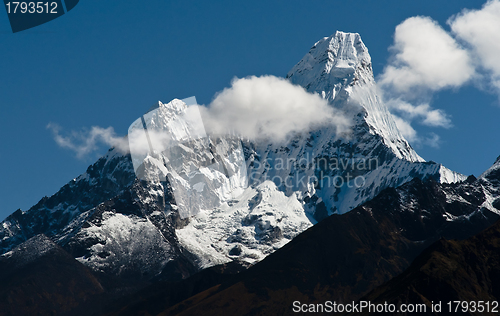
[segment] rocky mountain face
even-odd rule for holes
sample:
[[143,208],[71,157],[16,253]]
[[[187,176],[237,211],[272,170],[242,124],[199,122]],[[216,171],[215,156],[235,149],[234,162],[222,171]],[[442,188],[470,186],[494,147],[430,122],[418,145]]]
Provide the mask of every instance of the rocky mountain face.
[[[199,314],[218,315],[222,313],[271,315],[292,313],[293,302],[297,300],[310,304],[332,300],[348,302],[362,298],[375,302],[385,300],[416,303],[415,292],[425,298],[445,297],[427,287],[424,277],[437,277],[429,284],[445,283],[441,287],[453,286],[452,293],[469,293],[458,298],[468,298],[475,293],[489,293],[488,288],[494,288],[494,266],[495,228],[488,230],[494,233],[482,233],[464,244],[455,241],[449,242],[444,239],[463,239],[474,235],[498,220],[500,211],[500,159],[477,180],[472,175],[466,181],[454,184],[441,184],[432,179],[422,181],[417,178],[397,188],[387,188],[376,197],[345,214],[331,216],[308,229],[280,249],[247,270],[237,261],[205,269],[185,279],[179,277],[184,272],[191,272],[188,258],[181,261],[182,252],[176,248],[178,259],[163,271],[171,277],[157,277],[139,292],[137,285],[131,287],[124,273],[119,279],[125,286],[116,290],[116,279],[110,278],[111,273],[92,273],[64,250],[42,235],[36,236],[0,257],[2,270],[0,292],[7,293],[8,307],[16,314],[33,293],[46,293],[35,304],[43,307],[37,311],[42,315],[69,310],[68,315],[190,315]],[[59,306],[54,301],[62,288],[45,278],[57,272],[67,283],[80,285],[67,295],[83,292],[80,299],[73,298],[68,300],[71,304]],[[425,269],[420,266],[435,267],[428,262],[430,252],[433,260],[439,259],[435,269]],[[33,278],[33,273],[44,282],[24,283],[23,278]],[[440,275],[440,271],[449,271],[455,275],[455,280]],[[23,285],[16,292],[13,283]],[[114,207],[120,209],[119,203],[129,203],[117,201]],[[439,269],[441,263],[448,266]]]
[[[373,75],[370,55],[358,34],[337,32],[333,35],[324,38],[316,43],[297,65],[287,74],[287,78],[294,84],[300,85],[310,92],[319,94],[333,106],[346,114],[352,121],[352,133],[345,137],[339,137],[333,127],[320,129],[297,137],[285,146],[269,144],[254,144],[248,152],[250,164],[254,161],[267,162],[258,164],[258,168],[248,168],[253,180],[267,179],[288,179],[307,179],[305,185],[296,180],[294,185],[285,186],[282,181],[276,185],[289,196],[293,192],[300,192],[300,197],[305,200],[305,209],[318,220],[335,213],[343,214],[373,197],[386,187],[396,187],[416,177],[433,177],[436,181],[448,183],[466,179],[465,177],[433,162],[427,163],[414,151],[398,130],[393,118],[379,96]],[[284,167],[278,164],[290,161],[296,162]]]
[[[500,289],[498,285],[500,281],[500,259],[499,255],[500,235],[500,222],[497,221],[493,226],[472,237],[465,240],[453,240],[441,239],[432,245],[416,258],[408,269],[398,276],[367,294],[362,300],[369,300],[375,304],[386,301],[392,304],[425,304],[427,307],[425,315],[436,315],[432,311],[430,303],[435,302],[441,302],[441,314],[448,315],[456,314],[469,315],[498,315],[500,308],[496,303],[500,298]],[[500,184],[500,157],[497,158],[496,164],[481,176],[482,187],[487,190],[489,196],[485,199],[484,206],[500,210],[500,198],[498,188]],[[475,302],[468,306],[458,305],[453,301],[460,301]],[[399,313],[396,315],[407,315],[407,313]],[[363,315],[372,315],[367,312]]]
[[60,235],[76,218],[85,216],[86,212],[103,202],[114,197],[127,188],[131,186],[135,179],[135,175],[130,163],[130,158],[119,154],[117,150],[110,150],[107,154],[89,167],[85,173],[72,180],[51,197],[44,197],[35,205],[25,212],[18,210],[5,219],[0,226],[0,252],[4,253],[24,241],[42,232],[48,236]]
[[[312,226],[326,219],[331,215],[347,214],[344,225],[361,226],[360,213],[371,221],[368,210],[349,211],[374,197],[385,189],[398,186],[416,177],[436,185],[464,180],[464,176],[451,171],[436,163],[423,161],[400,134],[390,114],[377,93],[368,51],[357,34],[338,32],[331,36],[320,40],[286,76],[290,81],[324,97],[331,105],[344,112],[353,121],[350,135],[337,135],[332,125],[296,136],[287,144],[252,143],[244,140],[238,140],[251,184],[232,198],[219,198],[219,204],[186,217],[180,215],[171,179],[137,178],[132,157],[113,149],[87,169],[86,173],[72,180],[51,197],[45,197],[28,211],[16,211],[0,224],[0,253],[5,254],[32,237],[43,234],[96,274],[117,277],[134,285],[161,280],[180,280],[208,267],[233,263],[241,267],[253,265],[284,246]],[[235,141],[229,137],[221,140],[209,139],[205,145],[197,144],[179,146],[176,164],[159,156],[146,158],[147,162],[155,165],[161,170],[170,168],[178,173],[176,180],[187,190],[197,189],[180,175],[190,170],[189,160],[202,164],[216,164],[213,148]],[[166,104],[159,102],[157,116],[144,116],[143,126],[171,127],[175,115],[183,115],[189,107],[178,99]],[[223,185],[236,164],[236,160],[203,175],[208,196],[223,197]],[[448,222],[438,211],[436,223],[428,224],[422,238],[432,240],[431,230]],[[450,219],[467,217],[473,212],[468,207],[463,214],[447,208]],[[400,271],[413,256],[407,255],[392,271]],[[493,200],[484,200],[484,208],[493,212],[496,207]],[[357,237],[348,234],[343,237],[348,244],[357,242]],[[478,221],[489,222],[491,213],[484,221],[478,213]],[[392,209],[386,209],[386,217],[394,215]],[[482,201],[481,195],[488,190],[472,195]],[[363,293],[366,288],[352,289],[355,293]],[[458,195],[469,202],[469,197]],[[478,207],[473,200],[471,208]],[[389,274],[379,280],[386,280]]]
[[[292,314],[294,300],[309,304],[325,303],[325,301],[350,302],[363,298],[373,302],[414,303],[448,299],[475,300],[494,300],[497,291],[495,281],[498,261],[495,252],[497,246],[498,224],[473,238],[465,241],[446,241],[445,239],[464,239],[480,232],[497,221],[500,213],[500,159],[479,178],[470,177],[467,181],[455,184],[440,184],[431,179],[423,182],[417,178],[397,188],[387,188],[372,200],[343,215],[332,215],[298,236],[289,243],[259,263],[229,280],[225,280],[173,306],[164,305],[163,311],[155,310],[158,315],[217,315],[224,313],[243,315],[276,315]],[[123,315],[139,305],[132,303],[116,315]],[[149,296],[153,307],[162,300],[158,297]],[[436,241],[439,241],[416,259],[419,254]],[[141,311],[147,310],[144,297]],[[377,287],[390,280],[387,284]]]

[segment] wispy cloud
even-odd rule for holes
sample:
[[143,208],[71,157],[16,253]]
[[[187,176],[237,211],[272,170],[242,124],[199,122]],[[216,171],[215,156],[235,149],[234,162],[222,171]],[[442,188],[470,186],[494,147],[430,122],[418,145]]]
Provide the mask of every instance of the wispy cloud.
[[94,126],[89,130],[83,130],[79,132],[73,131],[66,136],[61,135],[61,128],[58,124],[50,123],[46,127],[53,132],[54,139],[59,146],[63,148],[69,149],[75,152],[77,158],[81,159],[94,152],[98,149],[99,145],[102,144],[117,148],[119,150],[124,153],[128,152],[128,142],[126,138],[116,136],[113,128],[111,127],[105,128]]
[[439,148],[441,143],[440,136],[434,133],[430,133],[428,137],[425,137],[421,138],[421,143],[423,143],[425,145],[435,148]]
[[407,102],[400,99],[392,99],[387,101],[387,104],[392,113],[396,113],[406,120],[410,122],[416,120],[420,123],[427,126],[448,128],[452,126],[451,120],[447,114],[443,110],[437,109],[433,109],[428,103],[424,103],[417,105],[413,105]]
[[430,133],[426,136],[419,135],[416,130],[412,127],[410,122],[396,115],[393,115],[395,121],[398,128],[404,137],[412,144],[417,147],[425,146],[429,146],[435,148],[439,148],[441,143],[440,137],[435,133]]
[[406,139],[411,143],[415,143],[418,139],[416,130],[415,130],[407,120],[405,120],[398,116],[393,114],[393,117],[397,126],[399,130]]

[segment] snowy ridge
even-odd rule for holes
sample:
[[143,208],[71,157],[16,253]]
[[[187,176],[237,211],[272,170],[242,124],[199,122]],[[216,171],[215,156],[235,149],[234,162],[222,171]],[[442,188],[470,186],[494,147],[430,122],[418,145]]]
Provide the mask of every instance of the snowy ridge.
[[95,163],[88,167],[87,171],[64,186],[56,193],[50,197],[44,197],[35,205],[25,212],[18,210],[5,219],[0,228],[0,253],[4,252],[34,236],[42,233],[51,238],[57,235],[76,218],[80,218],[82,213],[115,196],[125,189],[131,186],[135,178],[130,156],[125,156],[116,149],[110,149],[107,154],[102,157]]
[[151,273],[158,274],[161,270],[172,257],[172,252],[170,244],[164,238],[161,233],[148,219],[133,215],[127,216],[123,214],[105,211],[102,215],[103,220],[99,226],[93,225],[80,231],[74,238],[85,240],[93,240],[94,244],[89,247],[89,254],[78,257],[76,259],[86,265],[91,267],[95,270],[105,272],[109,272],[116,275],[121,275],[125,270],[133,268],[141,273]]
[[0,260],[7,258],[15,260],[18,267],[21,267],[32,262],[50,252],[60,248],[48,238],[42,234],[40,234],[31,238],[17,247],[10,251],[0,255]]
[[482,206],[493,212],[500,213],[498,210],[500,210],[500,155],[493,165],[481,175],[478,179],[482,186],[485,194],[486,198]]
[[[129,130],[129,135],[142,135],[143,140],[140,144],[148,143],[143,127],[143,123],[147,128],[154,152],[149,153],[149,149],[142,153],[137,151],[132,140],[131,144],[132,159],[136,173],[141,180],[155,181],[165,181],[167,176],[176,200],[176,205],[180,215],[184,218],[194,215],[204,209],[212,209],[242,193],[247,185],[247,173],[240,139],[228,137],[207,137],[197,105],[188,106],[181,100],[175,99],[167,104],[159,103],[159,107],[154,111],[148,113],[134,122]],[[198,195],[200,198],[191,198]]]

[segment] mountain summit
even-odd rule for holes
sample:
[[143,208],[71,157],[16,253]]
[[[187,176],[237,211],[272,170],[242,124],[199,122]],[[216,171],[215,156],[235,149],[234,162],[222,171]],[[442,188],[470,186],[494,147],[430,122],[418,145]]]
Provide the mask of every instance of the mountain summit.
[[368,123],[369,132],[381,136],[384,142],[398,158],[414,162],[420,162],[424,161],[411,147],[401,134],[386,106],[380,98],[373,75],[371,60],[368,50],[357,33],[346,33],[338,31],[333,35],[324,38],[316,43],[295,67],[286,75],[293,83],[303,86],[308,92],[318,93],[324,98],[328,99],[333,105],[345,108],[347,102],[350,107],[360,106],[350,111],[362,113],[355,122],[359,125],[364,122]]

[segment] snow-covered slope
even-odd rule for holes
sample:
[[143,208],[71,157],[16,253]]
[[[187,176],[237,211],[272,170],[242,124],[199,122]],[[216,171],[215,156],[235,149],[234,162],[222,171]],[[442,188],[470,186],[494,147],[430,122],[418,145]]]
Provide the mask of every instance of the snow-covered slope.
[[[176,148],[176,154],[157,152],[146,157],[146,162],[173,173],[175,177],[165,181],[167,172],[154,179],[147,174],[136,179],[132,158],[113,149],[88,169],[86,173],[71,181],[52,197],[45,198],[26,212],[16,211],[0,225],[0,253],[4,253],[33,236],[42,233],[61,246],[81,262],[95,270],[116,275],[132,275],[142,278],[161,276],[165,278],[186,277],[202,268],[234,260],[246,264],[257,262],[320,220],[333,213],[344,213],[372,198],[385,188],[399,186],[415,177],[432,178],[441,182],[453,182],[465,179],[463,175],[451,171],[436,163],[423,161],[398,131],[393,119],[377,93],[368,51],[357,34],[337,33],[316,43],[307,55],[286,75],[290,81],[324,97],[333,106],[350,116],[353,123],[350,135],[336,135],[336,128],[329,126],[298,135],[286,144],[253,143],[232,137],[203,140],[196,139]],[[201,188],[190,181],[190,174],[202,179],[207,200],[217,196],[210,208],[205,204],[186,218],[180,215],[175,195],[175,188],[188,191]],[[178,99],[165,104],[159,102],[157,115],[145,116],[144,126],[151,127],[173,126],[173,119],[188,108]],[[230,177],[242,170],[239,159],[225,158],[224,165],[218,166],[212,149],[221,146],[238,148],[230,152],[244,153],[250,186],[244,190],[244,175],[240,174],[234,179]],[[239,180],[238,190],[230,190],[234,196],[227,197],[226,179]],[[193,166],[211,167],[211,172],[193,170]],[[171,186],[175,179],[181,186]]]
[[225,137],[207,136],[195,97],[191,97],[194,103],[189,107],[184,101],[175,99],[167,104],[159,102],[158,107],[136,120],[131,126],[128,134],[131,154],[137,177],[142,180],[151,181],[168,181],[171,186],[175,199],[177,210],[182,218],[193,216],[201,210],[212,209],[239,196],[248,185],[246,165],[240,139],[229,135]]
[[203,268],[228,262],[234,259],[252,264],[260,260],[285,244],[312,225],[310,220],[306,215],[302,205],[294,194],[288,197],[278,190],[273,182],[267,181],[254,188],[249,188],[239,197],[238,201],[231,205],[226,205],[213,211],[202,212],[193,218],[187,226],[176,231],[180,243],[199,258],[199,265]]

